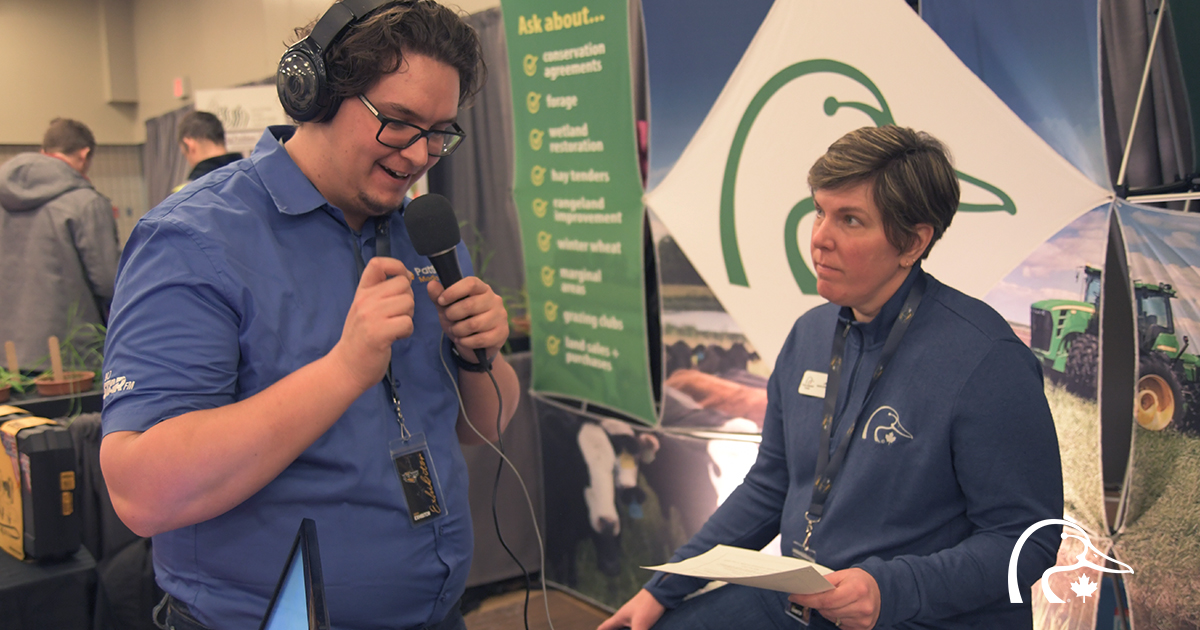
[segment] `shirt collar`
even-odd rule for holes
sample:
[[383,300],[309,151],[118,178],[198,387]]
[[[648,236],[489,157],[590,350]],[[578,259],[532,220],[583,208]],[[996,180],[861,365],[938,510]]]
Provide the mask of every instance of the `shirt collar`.
[[294,133],[296,128],[290,125],[268,126],[254,148],[251,158],[264,185],[280,212],[289,215],[302,215],[325,206],[328,203],[307,177],[299,168],[287,152],[283,145]]
[[842,307],[839,313],[840,318],[849,322],[851,326],[859,329],[867,346],[884,343],[917,277],[924,274],[918,260],[902,284],[883,306],[878,315],[869,322],[863,323],[855,320],[851,307]]

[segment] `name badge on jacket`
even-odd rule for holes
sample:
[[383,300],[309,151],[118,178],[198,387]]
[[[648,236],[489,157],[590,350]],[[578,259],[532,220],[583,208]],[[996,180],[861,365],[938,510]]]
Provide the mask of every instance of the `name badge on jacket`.
[[798,392],[802,395],[810,396],[824,399],[828,374],[810,370],[806,370],[799,384]]

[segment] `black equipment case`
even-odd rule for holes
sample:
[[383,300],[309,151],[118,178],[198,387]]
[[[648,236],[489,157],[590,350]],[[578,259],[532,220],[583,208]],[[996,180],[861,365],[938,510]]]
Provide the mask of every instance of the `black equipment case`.
[[68,428],[48,419],[36,417],[16,407],[0,405],[0,482],[0,548],[19,559],[69,556],[77,552],[81,543],[81,523],[75,508],[76,471],[73,441]]

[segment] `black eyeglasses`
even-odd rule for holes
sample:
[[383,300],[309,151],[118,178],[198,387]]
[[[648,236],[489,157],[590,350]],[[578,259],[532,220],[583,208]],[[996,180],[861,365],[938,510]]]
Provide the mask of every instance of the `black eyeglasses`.
[[359,94],[358,98],[380,122],[381,126],[375,139],[386,147],[403,150],[411,146],[423,137],[427,139],[428,151],[431,156],[443,157],[452,154],[465,138],[467,134],[455,123],[450,123],[451,128],[443,130],[429,130],[401,120],[385,117],[368,100],[364,95]]

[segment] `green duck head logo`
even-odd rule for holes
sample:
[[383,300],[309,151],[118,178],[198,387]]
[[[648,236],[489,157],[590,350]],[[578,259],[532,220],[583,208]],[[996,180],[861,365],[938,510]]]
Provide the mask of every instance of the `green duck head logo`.
[[[841,62],[825,59],[816,59],[796,63],[778,72],[761,87],[747,107],[736,130],[724,171],[720,198],[719,229],[722,254],[730,284],[746,287],[750,286],[743,262],[735,220],[738,211],[735,202],[739,178],[739,169],[747,142],[757,119],[773,98],[792,82],[803,77],[819,75],[838,75],[855,83],[871,95],[873,103],[839,99],[831,95],[823,101],[824,114],[831,117],[845,109],[857,111],[867,115],[876,126],[897,124],[883,94],[870,78],[856,68]],[[815,274],[803,258],[797,233],[802,220],[816,209],[810,195],[797,202],[788,214],[783,230],[784,248],[792,276],[803,294],[817,295]],[[960,181],[976,186],[995,197],[996,202],[990,204],[960,203],[959,212],[1004,212],[1015,215],[1017,209],[1011,198],[1000,189],[961,171],[956,171]]]

